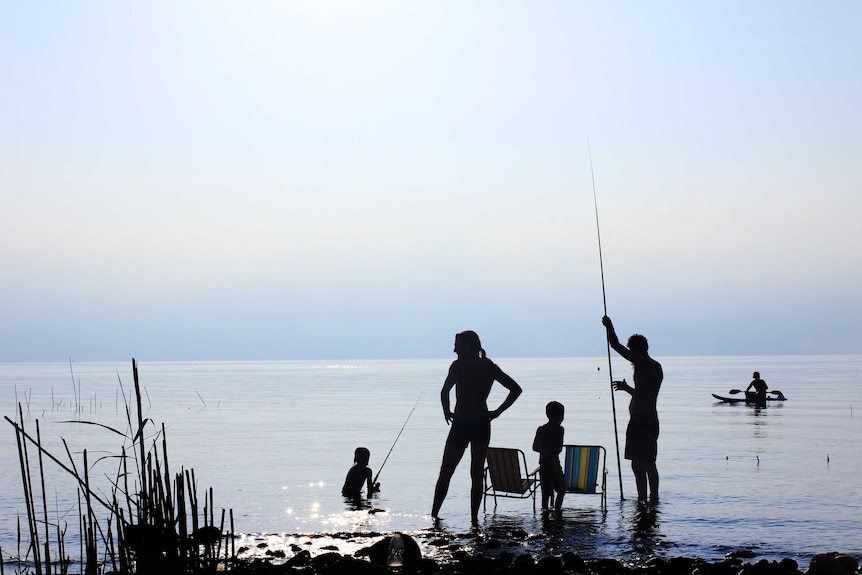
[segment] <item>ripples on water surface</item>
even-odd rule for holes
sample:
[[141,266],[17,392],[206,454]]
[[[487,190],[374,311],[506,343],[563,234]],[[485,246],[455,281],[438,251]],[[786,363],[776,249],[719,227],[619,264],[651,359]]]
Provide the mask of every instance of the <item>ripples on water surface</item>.
[[[493,425],[492,444],[525,450],[531,466],[537,459],[530,449],[535,428],[544,422],[544,404],[554,398],[566,406],[566,443],[602,444],[608,448],[609,507],[605,516],[598,511],[598,496],[568,495],[561,523],[533,513],[530,501],[504,500],[481,516],[479,539],[469,534],[469,484],[466,458],[458,469],[442,511],[442,532],[429,532],[431,498],[447,429],[439,403],[439,391],[450,360],[139,363],[145,417],[165,424],[171,465],[194,469],[200,489],[213,486],[216,507],[234,509],[236,528],[251,547],[263,542],[270,548],[334,544],[346,553],[368,542],[361,536],[398,531],[453,538],[479,549],[495,536],[514,538],[515,550],[578,551],[587,557],[619,557],[636,562],[653,554],[666,557],[682,555],[719,559],[729,550],[747,548],[766,558],[794,557],[804,565],[812,554],[833,550],[862,555],[858,527],[862,503],[860,448],[862,441],[862,392],[856,383],[862,356],[661,358],[666,376],[659,400],[661,427],[659,458],[662,500],[654,515],[639,514],[632,500],[621,501],[606,359],[496,359],[524,387],[524,395]],[[71,422],[79,418],[124,430],[127,426],[121,389],[132,390],[131,361],[114,363],[73,363],[75,389],[70,364],[0,364],[0,414],[15,419],[19,401],[31,431],[39,418],[43,442],[54,455],[65,454],[60,438],[65,438],[77,458],[87,448],[97,477],[115,476],[121,439],[103,428]],[[0,541],[6,557],[17,544],[17,516],[26,523],[14,430],[4,420],[0,443]],[[380,475],[383,491],[365,508],[350,508],[339,494],[356,445],[370,447],[375,474],[415,403],[415,410]],[[781,389],[790,400],[761,409],[716,403],[710,394],[746,387],[753,370],[759,370],[772,389]],[[77,524],[76,493],[67,475],[48,467],[49,514]],[[615,398],[621,446],[627,420],[628,395],[618,393]],[[621,461],[624,496],[634,496],[634,484],[626,460]],[[631,375],[626,362],[614,363],[615,378]],[[338,533],[334,538],[302,538],[302,534]],[[489,401],[493,406],[503,399],[499,385]]]

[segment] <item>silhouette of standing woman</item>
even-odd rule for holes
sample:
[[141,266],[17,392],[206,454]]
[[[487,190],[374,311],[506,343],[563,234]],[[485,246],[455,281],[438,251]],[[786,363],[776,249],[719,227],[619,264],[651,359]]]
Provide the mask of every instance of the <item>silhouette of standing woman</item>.
[[[450,481],[469,443],[471,447],[471,520],[474,525],[478,524],[478,512],[483,492],[483,470],[490,440],[490,422],[511,406],[522,392],[521,387],[486,356],[478,335],[472,331],[464,331],[455,335],[454,351],[458,357],[451,365],[441,392],[441,400],[445,421],[452,424],[446,442],[432,508],[432,517],[436,519],[448,491]],[[502,404],[493,411],[488,411],[487,402],[494,380],[503,385],[509,392]],[[450,408],[450,391],[454,386],[456,395],[456,404],[454,414]]]
[[620,343],[610,318],[604,315],[602,322],[606,328],[608,341],[613,349],[632,364],[634,387],[629,386],[625,381],[613,382],[614,390],[624,390],[632,396],[629,406],[630,419],[626,432],[625,458],[630,460],[636,483],[639,503],[647,503],[647,486],[649,486],[649,503],[658,503],[659,476],[656,465],[659,424],[656,404],[659,391],[663,378],[663,371],[660,363],[649,356],[647,338],[637,333],[630,336],[625,347]]

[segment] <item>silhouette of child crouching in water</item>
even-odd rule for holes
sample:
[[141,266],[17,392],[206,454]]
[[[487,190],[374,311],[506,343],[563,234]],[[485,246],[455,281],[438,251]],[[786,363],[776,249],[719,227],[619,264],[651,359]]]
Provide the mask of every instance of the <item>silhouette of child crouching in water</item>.
[[356,447],[354,454],[354,464],[348,471],[342,490],[343,497],[356,498],[361,497],[363,485],[365,485],[367,490],[367,496],[371,497],[372,493],[379,491],[379,484],[373,484],[372,470],[368,466],[370,458],[370,450],[364,447]]

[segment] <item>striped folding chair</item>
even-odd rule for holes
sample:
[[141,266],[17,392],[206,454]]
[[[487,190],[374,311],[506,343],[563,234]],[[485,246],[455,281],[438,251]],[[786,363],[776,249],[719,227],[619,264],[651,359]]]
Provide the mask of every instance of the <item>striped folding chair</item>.
[[495,509],[497,502],[497,497],[502,497],[523,499],[532,497],[534,512],[536,507],[536,492],[538,485],[538,468],[528,473],[525,453],[518,449],[489,447],[486,462],[484,481],[483,509],[488,496],[493,496]]
[[606,449],[601,446],[564,445],[565,459],[564,474],[566,493],[597,494],[601,496],[601,510],[606,511]]

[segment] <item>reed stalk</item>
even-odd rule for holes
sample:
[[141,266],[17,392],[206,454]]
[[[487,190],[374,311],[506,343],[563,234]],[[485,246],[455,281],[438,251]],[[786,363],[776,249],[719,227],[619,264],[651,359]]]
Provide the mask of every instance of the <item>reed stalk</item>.
[[24,419],[22,407],[19,403],[19,415],[21,422],[19,441],[19,459],[21,463],[22,477],[24,485],[25,497],[25,501],[27,508],[31,539],[30,549],[32,550],[36,569],[36,574],[41,575],[40,545],[34,503],[34,497],[32,486],[32,479],[30,469],[27,442],[20,439],[21,435],[28,437],[24,430]]
[[35,420],[38,452],[38,457],[40,480],[41,485],[44,523],[45,533],[44,550],[45,571],[47,575],[51,575],[50,540],[50,527],[48,518],[47,499],[44,468],[43,453],[39,420]]
[[[131,441],[131,445],[122,444],[115,478],[105,475],[110,484],[110,503],[96,492],[88,449],[83,449],[83,469],[78,467],[66,440],[62,439],[68,462],[61,461],[45,448],[37,418],[35,439],[25,430],[23,406],[18,404],[19,423],[4,417],[15,429],[27,515],[28,536],[30,540],[26,555],[31,554],[36,575],[66,575],[72,562],[66,556],[65,530],[58,503],[56,525],[49,522],[47,503],[46,463],[52,462],[74,478],[77,487],[80,552],[82,572],[88,575],[99,575],[106,568],[123,575],[150,573],[189,575],[218,571],[222,562],[226,572],[236,566],[234,511],[230,509],[230,542],[225,532],[226,510],[221,510],[219,526],[215,524],[214,489],[205,490],[202,507],[198,498],[196,477],[193,469],[182,469],[172,477],[164,423],[151,443],[145,436],[146,427],[151,421],[143,416],[142,389],[138,376],[137,363],[133,358],[135,396],[127,401],[123,391],[128,427],[128,435],[96,422],[76,421],[106,428]],[[33,474],[30,463],[28,444],[37,449],[42,502],[41,511],[45,523],[44,534],[40,534]],[[76,413],[82,409],[80,385],[76,383],[70,357]],[[18,560],[21,565],[22,527],[18,516]],[[98,401],[94,394],[90,410],[97,409]],[[4,575],[2,556],[0,554],[0,575]],[[96,502],[108,512],[97,512]],[[60,405],[52,395],[52,408]]]
[[[140,478],[141,492],[142,496],[147,493],[146,474],[144,471],[144,463],[146,460],[144,441],[144,421],[142,411],[141,397],[137,363],[133,357],[132,361],[133,377],[137,404],[138,428],[136,436],[139,445],[140,453],[140,463],[141,467]],[[145,525],[147,518],[147,511],[145,506],[138,511],[141,515],[138,520]]]

